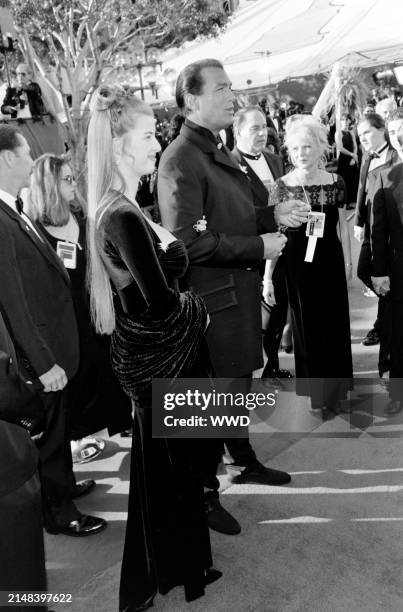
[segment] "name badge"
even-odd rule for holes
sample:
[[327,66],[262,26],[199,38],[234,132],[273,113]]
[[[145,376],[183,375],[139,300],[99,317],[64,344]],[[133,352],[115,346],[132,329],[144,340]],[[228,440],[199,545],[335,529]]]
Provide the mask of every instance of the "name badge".
[[324,233],[325,217],[325,213],[319,212],[312,212],[308,214],[308,219],[306,229],[306,235],[308,238],[308,243],[305,257],[304,262],[312,262],[314,255],[316,247],[317,239],[323,237]]
[[60,258],[67,269],[76,269],[77,261],[77,245],[73,243],[69,242],[57,241],[57,254]]
[[325,217],[325,213],[319,212],[310,212],[308,215],[308,219],[306,229],[306,236],[308,237],[312,236],[318,238],[322,238],[324,234]]

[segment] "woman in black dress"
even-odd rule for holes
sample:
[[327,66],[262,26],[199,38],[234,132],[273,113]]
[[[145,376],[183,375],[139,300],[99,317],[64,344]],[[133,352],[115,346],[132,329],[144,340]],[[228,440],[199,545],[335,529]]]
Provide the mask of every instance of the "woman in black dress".
[[189,292],[177,292],[177,279],[185,273],[188,261],[185,246],[166,230],[144,216],[135,199],[140,176],[152,173],[160,146],[155,137],[155,120],[151,109],[128,90],[117,87],[101,87],[94,95],[88,135],[90,282],[93,319],[98,331],[112,335],[112,363],[123,388],[133,401],[134,420],[128,517],[120,586],[120,611],[130,612],[149,608],[157,591],[164,594],[177,585],[184,585],[186,599],[190,601],[204,594],[205,585],[219,578],[221,573],[211,568],[212,563],[208,526],[204,509],[202,471],[204,445],[202,440],[151,438],[151,382],[154,377],[166,378],[208,376],[204,336],[208,316],[202,299]]
[[288,242],[283,252],[292,318],[296,374],[296,384],[297,394],[311,396],[312,409],[321,409],[325,417],[332,416],[340,407],[340,400],[345,399],[352,384],[352,360],[347,281],[351,278],[352,270],[350,242],[345,212],[345,190],[343,178],[319,169],[327,148],[326,128],[311,116],[300,115],[287,123],[285,142],[295,169],[276,181],[272,194],[275,201],[302,200],[310,204],[312,213],[318,213],[315,233],[320,236],[308,240],[307,232],[314,230],[312,221],[295,230],[287,229]]
[[338,158],[337,173],[343,178],[345,185],[345,199],[347,208],[355,206],[358,188],[359,176],[358,150],[355,130],[351,126],[351,121],[350,117],[345,115],[341,119],[341,124],[340,129],[336,131],[335,140],[338,153]]
[[131,411],[130,402],[122,391],[110,365],[110,339],[95,333],[95,329],[91,321],[89,297],[86,286],[86,222],[84,212],[76,197],[76,182],[67,156],[50,154],[45,154],[35,160],[32,172],[28,206],[28,213],[39,225],[44,235],[65,264],[71,283],[71,288],[79,332],[80,350],[80,361],[79,370],[66,389],[69,411],[70,432],[73,456],[85,461],[95,457],[104,446],[104,441],[85,437],[107,427],[110,436],[129,427],[131,422]]

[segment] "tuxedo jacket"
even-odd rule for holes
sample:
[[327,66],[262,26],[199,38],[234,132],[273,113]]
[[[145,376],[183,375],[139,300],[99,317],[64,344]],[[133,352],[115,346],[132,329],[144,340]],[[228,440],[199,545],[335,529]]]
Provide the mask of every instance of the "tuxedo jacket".
[[[263,242],[257,234],[276,231],[273,210],[267,206],[255,211],[250,182],[228,150],[215,143],[212,133],[185,123],[179,135],[163,152],[158,171],[158,197],[162,223],[187,245],[190,264],[186,279],[188,285],[204,298],[211,318],[211,323],[206,336],[213,365],[217,375],[222,377],[243,376],[262,366],[260,292],[260,279],[258,269],[263,257]],[[204,216],[207,223],[206,231],[198,231],[194,227]]]
[[403,163],[399,162],[381,170],[378,174],[376,183],[372,209],[371,238],[373,276],[390,276],[391,290],[391,297],[399,300],[403,299]]
[[25,219],[0,199],[0,307],[5,317],[16,348],[19,360],[25,366],[27,378],[39,377],[53,367],[56,363],[64,369],[69,379],[74,375],[78,367],[79,355],[77,328],[68,275],[61,261],[38,229],[42,242],[36,235]]
[[[254,205],[257,207],[267,206],[268,202],[268,193],[267,189],[261,180],[248,163],[248,160],[236,146],[232,152],[233,156],[239,165],[243,167],[246,171],[246,176],[248,177],[253,194]],[[285,174],[283,159],[278,155],[264,151],[262,153],[275,180],[276,180]]]
[[378,174],[383,168],[388,167],[397,161],[397,153],[390,145],[387,150],[386,159],[384,164],[379,166],[368,172],[367,177],[365,170],[368,158],[368,153],[363,157],[360,169],[359,183],[357,195],[357,201],[355,213],[355,218],[354,225],[365,228],[365,240],[370,242],[370,228],[371,210],[375,186]]

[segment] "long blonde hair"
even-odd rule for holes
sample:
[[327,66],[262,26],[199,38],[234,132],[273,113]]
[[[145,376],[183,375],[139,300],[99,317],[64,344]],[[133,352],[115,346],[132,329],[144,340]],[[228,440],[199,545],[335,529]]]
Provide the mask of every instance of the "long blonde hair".
[[124,135],[133,128],[139,115],[154,116],[151,108],[136,97],[131,89],[118,86],[101,86],[93,95],[91,106],[91,116],[88,129],[87,163],[88,167],[88,261],[87,280],[90,294],[91,314],[96,330],[101,333],[111,334],[115,327],[115,314],[110,279],[96,244],[97,228],[102,215],[118,198],[116,190],[116,178],[120,183],[120,191],[125,192],[125,183],[116,165],[113,152],[113,139]]

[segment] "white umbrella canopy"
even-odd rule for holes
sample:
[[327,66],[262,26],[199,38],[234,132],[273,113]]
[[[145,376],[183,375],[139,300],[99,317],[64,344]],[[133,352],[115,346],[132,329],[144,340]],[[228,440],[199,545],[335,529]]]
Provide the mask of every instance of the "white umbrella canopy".
[[189,45],[186,49],[167,52],[163,66],[180,70],[190,62],[207,57],[215,57],[223,62],[233,82],[234,89],[246,89],[248,79],[253,87],[266,85],[292,77],[299,77],[329,70],[336,61],[342,60],[361,67],[403,60],[403,2],[394,0],[260,0],[237,12],[221,38]]

